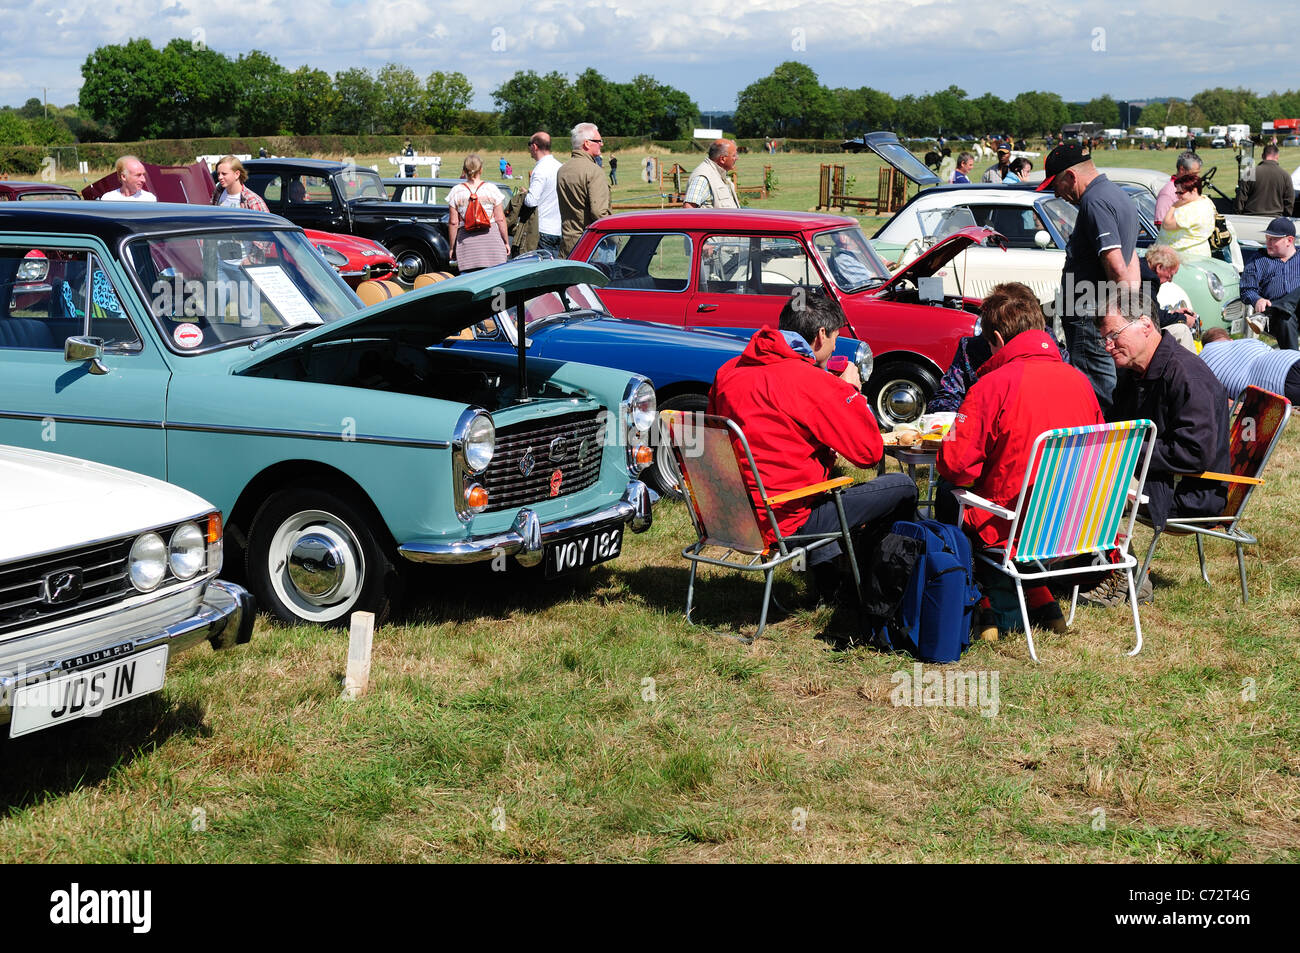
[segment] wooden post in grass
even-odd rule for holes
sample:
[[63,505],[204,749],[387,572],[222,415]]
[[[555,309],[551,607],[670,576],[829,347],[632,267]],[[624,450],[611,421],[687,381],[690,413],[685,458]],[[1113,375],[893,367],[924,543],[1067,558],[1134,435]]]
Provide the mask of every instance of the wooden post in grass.
[[356,699],[367,691],[371,664],[371,652],[375,618],[373,613],[358,611],[351,615],[348,659],[344,684],[343,698]]

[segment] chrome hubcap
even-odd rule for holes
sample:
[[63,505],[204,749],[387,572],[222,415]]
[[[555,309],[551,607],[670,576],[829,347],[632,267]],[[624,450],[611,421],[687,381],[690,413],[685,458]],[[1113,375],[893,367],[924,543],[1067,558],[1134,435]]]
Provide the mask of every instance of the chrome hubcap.
[[279,599],[297,615],[307,621],[326,622],[339,618],[352,609],[359,599],[366,577],[366,566],[361,545],[347,524],[331,513],[317,510],[297,512],[282,522],[273,536],[268,554],[268,573],[272,588]]
[[915,422],[921,415],[925,404],[924,394],[916,384],[907,380],[896,380],[888,383],[882,388],[878,402],[883,415],[891,420],[894,424]]

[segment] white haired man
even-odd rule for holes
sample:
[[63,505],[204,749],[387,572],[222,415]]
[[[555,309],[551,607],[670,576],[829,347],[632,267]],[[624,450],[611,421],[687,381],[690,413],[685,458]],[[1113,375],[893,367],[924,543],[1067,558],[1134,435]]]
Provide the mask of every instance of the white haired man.
[[721,209],[738,209],[739,203],[734,185],[729,177],[737,162],[738,150],[735,142],[727,139],[717,139],[710,145],[707,156],[691,174],[683,200],[684,206],[690,208],[711,207]]
[[570,254],[587,225],[611,214],[609,185],[596,161],[600,155],[603,143],[597,126],[592,123],[580,123],[571,130],[572,151],[570,159],[561,166],[556,175],[556,190],[561,216],[561,231],[564,254]]

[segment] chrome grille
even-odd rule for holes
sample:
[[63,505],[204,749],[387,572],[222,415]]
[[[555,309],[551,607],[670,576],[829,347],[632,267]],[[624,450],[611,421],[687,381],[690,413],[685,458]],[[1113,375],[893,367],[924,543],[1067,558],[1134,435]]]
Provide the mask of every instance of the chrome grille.
[[[485,512],[508,510],[556,496],[564,496],[589,487],[597,481],[603,454],[607,413],[603,409],[592,412],[581,412],[504,428],[497,431],[493,459],[479,481],[488,492],[489,500]],[[561,476],[558,493],[552,493],[552,478],[558,470]]]
[[1246,304],[1239,297],[1230,301],[1223,306],[1222,313],[1223,322],[1231,326],[1232,321],[1246,316],[1248,309]]
[[390,260],[377,263],[372,263],[366,266],[366,279],[371,280],[378,279],[392,274],[395,270],[395,265]]
[[[136,591],[129,581],[127,562],[135,537],[79,548],[0,566],[0,633],[17,628],[77,614],[94,607],[115,602]],[[82,578],[80,595],[66,602],[51,604],[44,599],[44,580],[49,574],[68,569],[79,569]]]

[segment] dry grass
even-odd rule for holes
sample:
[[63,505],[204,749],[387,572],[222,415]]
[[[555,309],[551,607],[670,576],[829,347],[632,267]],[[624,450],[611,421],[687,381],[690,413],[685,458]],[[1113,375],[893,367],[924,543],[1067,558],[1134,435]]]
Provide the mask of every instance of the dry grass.
[[[977,644],[953,670],[999,674],[999,712],[985,718],[976,707],[894,707],[892,674],[912,669],[911,659],[833,647],[855,624],[826,610],[796,610],[750,647],[710,633],[751,631],[758,615],[759,583],[707,572],[696,627],[684,622],[686,516],[680,506],[660,503],[651,533],[627,538],[624,556],[575,583],[547,586],[471,568],[432,575],[419,588],[430,596],[376,637],[372,691],[354,703],[338,698],[346,651],[343,634],[260,623],[252,644],[220,655],[201,648],[174,659],[165,692],[101,717],[0,745],[0,851],[16,862],[838,861],[1185,862],[1295,862],[1300,835],[1300,648],[1295,636],[1300,607],[1300,437],[1293,428],[1274,460],[1251,522],[1263,543],[1246,559],[1253,600],[1240,604],[1233,552],[1208,544],[1211,589],[1200,583],[1192,541],[1164,541],[1156,563],[1156,604],[1142,611],[1146,648],[1135,660],[1122,655],[1132,638],[1126,612],[1081,609],[1068,636],[1040,635],[1041,666],[1029,661],[1022,638]],[[777,157],[783,189],[822,157]],[[782,602],[799,605],[803,582],[790,574],[777,581]],[[1126,162],[1169,154],[1119,153]],[[742,160],[744,182],[761,156]]]

